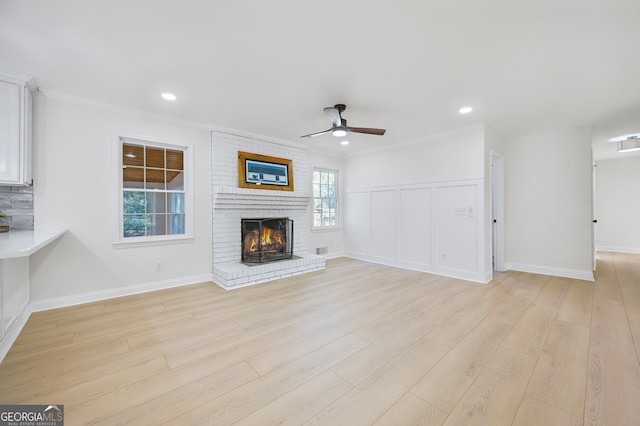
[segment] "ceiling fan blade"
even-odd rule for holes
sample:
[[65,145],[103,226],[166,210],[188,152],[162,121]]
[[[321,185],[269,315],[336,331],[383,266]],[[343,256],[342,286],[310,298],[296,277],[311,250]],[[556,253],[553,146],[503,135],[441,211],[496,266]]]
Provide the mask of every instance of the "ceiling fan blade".
[[347,127],[348,131],[356,133],[370,134],[373,135],[384,135],[386,131],[386,129],[369,128],[351,127]]
[[301,138],[310,137],[314,137],[329,133],[333,131],[333,128],[323,131],[314,133],[301,136]]
[[325,114],[334,125],[335,126],[340,126],[341,124],[341,117],[340,112],[337,108],[333,107],[325,107],[323,110]]

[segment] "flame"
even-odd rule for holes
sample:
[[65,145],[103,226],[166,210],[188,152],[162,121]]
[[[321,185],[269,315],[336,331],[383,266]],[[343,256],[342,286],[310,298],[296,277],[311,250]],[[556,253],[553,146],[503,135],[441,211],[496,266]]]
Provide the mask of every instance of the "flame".
[[259,241],[263,247],[268,245],[272,245],[276,244],[284,247],[283,237],[283,233],[281,231],[270,229],[272,228],[264,227],[259,238],[257,232],[252,232],[249,236],[248,240],[249,244],[245,244],[249,252],[255,252],[259,250]]
[[262,244],[270,244],[272,243],[271,238],[272,230],[269,228],[266,227],[262,229],[262,234],[261,236]]

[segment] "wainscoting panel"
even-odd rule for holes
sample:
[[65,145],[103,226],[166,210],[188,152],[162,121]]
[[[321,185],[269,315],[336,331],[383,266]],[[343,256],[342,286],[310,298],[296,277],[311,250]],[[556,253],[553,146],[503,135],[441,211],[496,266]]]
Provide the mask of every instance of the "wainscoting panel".
[[349,213],[344,215],[345,225],[345,230],[349,230],[345,234],[345,244],[350,255],[356,257],[370,255],[370,242],[371,238],[370,233],[370,203],[368,190],[360,192],[351,192],[345,194],[345,211]]
[[432,188],[399,189],[400,202],[399,215],[400,259],[404,262],[418,266],[427,267],[432,265],[433,218],[432,209],[433,211]]
[[371,200],[371,255],[377,258],[385,260],[394,260],[396,257],[396,239],[397,191],[393,190],[384,190],[380,191],[376,190],[370,192]]
[[438,187],[436,191],[438,204],[437,215],[437,233],[438,237],[437,244],[438,249],[437,264],[440,268],[444,268],[472,273],[477,272],[476,264],[479,232],[477,220],[478,207],[476,197],[477,189],[475,185],[458,184]]
[[471,178],[452,181],[429,182],[418,184],[348,190],[345,193],[345,235],[347,256],[379,263],[480,282],[488,282],[482,269],[484,257],[484,244],[483,225],[484,217],[483,178]]

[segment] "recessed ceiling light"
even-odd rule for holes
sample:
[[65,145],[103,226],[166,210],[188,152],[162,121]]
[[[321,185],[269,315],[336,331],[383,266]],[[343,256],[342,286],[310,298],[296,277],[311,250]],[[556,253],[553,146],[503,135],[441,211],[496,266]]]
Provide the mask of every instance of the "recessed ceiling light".
[[173,101],[177,99],[176,95],[175,95],[171,93],[162,93],[162,98],[166,100]]
[[466,114],[470,113],[473,109],[472,107],[467,106],[459,109],[459,113],[462,114]]
[[347,140],[342,140],[341,143],[341,145],[345,145],[343,146],[349,145],[349,141]]

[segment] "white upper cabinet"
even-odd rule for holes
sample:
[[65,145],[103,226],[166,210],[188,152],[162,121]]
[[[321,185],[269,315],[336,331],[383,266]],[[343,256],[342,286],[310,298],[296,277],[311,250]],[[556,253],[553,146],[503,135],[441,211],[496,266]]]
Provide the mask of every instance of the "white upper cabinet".
[[27,76],[0,73],[0,185],[31,185],[31,160],[32,116],[32,93],[36,88],[32,78]]

